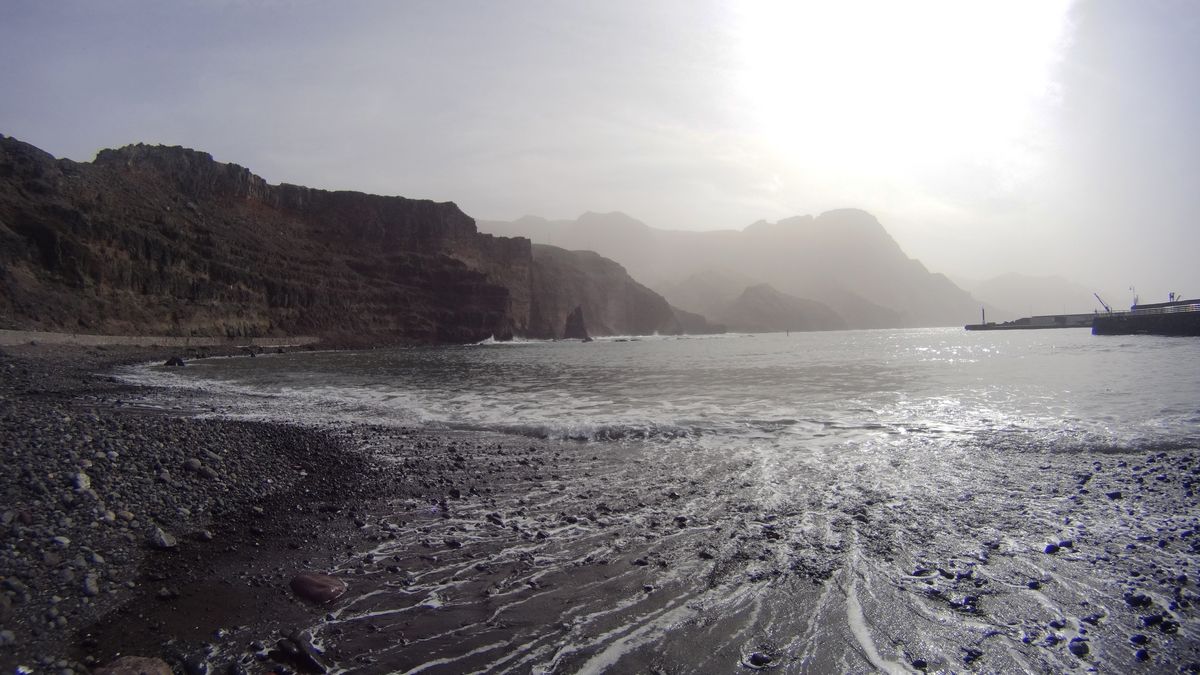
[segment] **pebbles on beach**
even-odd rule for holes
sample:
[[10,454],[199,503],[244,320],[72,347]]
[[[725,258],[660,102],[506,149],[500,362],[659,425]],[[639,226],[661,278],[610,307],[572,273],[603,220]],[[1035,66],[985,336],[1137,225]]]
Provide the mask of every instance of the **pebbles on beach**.
[[[87,670],[67,653],[86,654],[104,646],[74,648],[70,641],[115,608],[162,587],[177,595],[176,583],[151,585],[142,577],[147,554],[211,545],[214,530],[234,530],[223,538],[226,548],[238,545],[241,536],[252,536],[239,515],[304,482],[312,490],[326,484],[349,500],[366,488],[351,484],[364,463],[361,458],[324,433],[273,424],[198,420],[114,403],[137,398],[139,390],[95,373],[114,363],[149,360],[154,354],[130,349],[56,350],[28,355],[0,354],[0,459],[6,470],[0,473],[0,651],[0,672],[12,672],[20,664],[45,670],[44,658],[79,672]],[[186,557],[158,555],[163,563],[190,568]],[[201,532],[192,542],[182,542],[179,533]]]
[[150,536],[150,543],[155,548],[164,550],[177,548],[179,542],[175,536],[161,528],[155,527]]
[[[362,425],[314,431],[273,424],[191,420],[154,411],[106,408],[105,395],[136,401],[136,392],[67,368],[58,371],[69,383],[38,375],[39,365],[15,359],[6,364],[30,372],[1,386],[0,430],[13,476],[0,479],[11,500],[0,507],[1,663],[80,671],[90,664],[70,662],[63,641],[77,640],[76,653],[109,658],[112,649],[161,654],[182,672],[349,669],[376,673],[427,655],[432,645],[453,657],[518,636],[532,642],[582,644],[588,621],[614,623],[603,630],[656,630],[655,617],[694,611],[694,622],[662,622],[675,628],[640,648],[650,670],[660,647],[685,658],[695,652],[686,631],[701,630],[715,642],[738,634],[738,645],[723,644],[726,665],[787,671],[806,668],[804,647],[760,640],[759,631],[788,632],[815,602],[843,598],[874,574],[877,585],[857,591],[866,626],[894,661],[921,670],[1003,670],[1015,652],[1039,670],[1175,670],[1195,659],[1195,561],[1200,549],[1193,482],[1200,471],[1197,452],[1103,454],[1100,468],[1087,457],[1053,457],[1043,485],[973,485],[948,507],[961,510],[961,527],[946,532],[920,502],[852,479],[800,496],[774,490],[780,474],[757,474],[749,463],[714,466],[712,474],[631,453],[633,466],[577,448],[567,451],[548,442],[403,432]],[[987,488],[1028,506],[995,528],[978,510]],[[245,600],[257,613],[249,629],[230,614],[202,614],[208,593]],[[295,589],[296,569],[322,569],[338,595],[307,597]],[[844,611],[834,620],[813,614],[813,624],[849,645],[854,638]],[[182,616],[211,630],[189,641],[176,638]],[[880,612],[899,605],[925,618],[913,623]],[[174,540],[173,553],[157,552],[159,531]],[[382,450],[387,463],[363,460],[358,451]],[[583,650],[564,660],[564,670],[586,661]],[[369,654],[387,644],[390,656]]]

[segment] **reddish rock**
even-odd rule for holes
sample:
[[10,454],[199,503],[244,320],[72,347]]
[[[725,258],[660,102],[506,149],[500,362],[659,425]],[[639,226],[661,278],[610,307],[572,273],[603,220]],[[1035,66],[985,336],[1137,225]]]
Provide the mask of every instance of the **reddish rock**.
[[324,604],[332,601],[344,594],[347,588],[346,583],[335,577],[318,573],[304,572],[293,577],[290,583],[291,589],[300,597],[319,604]]
[[123,656],[106,665],[95,670],[93,675],[172,675],[172,669],[161,659],[155,658],[132,656]]

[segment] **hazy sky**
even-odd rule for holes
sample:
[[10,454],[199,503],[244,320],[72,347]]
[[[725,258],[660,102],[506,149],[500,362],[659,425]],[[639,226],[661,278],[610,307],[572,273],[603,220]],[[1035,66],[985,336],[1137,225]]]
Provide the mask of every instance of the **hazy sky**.
[[656,227],[683,229],[740,228],[753,221],[853,206],[874,212],[906,251],[935,271],[978,279],[1009,271],[1059,275],[1126,295],[1134,283],[1145,301],[1173,290],[1200,297],[1200,1],[814,2],[528,2],[108,1],[0,0],[0,131],[72,159],[89,161],[98,149],[140,141],[190,146],[248,167],[269,180],[456,202],[477,219],[511,219],[527,214],[570,219],[587,210],[626,212]]

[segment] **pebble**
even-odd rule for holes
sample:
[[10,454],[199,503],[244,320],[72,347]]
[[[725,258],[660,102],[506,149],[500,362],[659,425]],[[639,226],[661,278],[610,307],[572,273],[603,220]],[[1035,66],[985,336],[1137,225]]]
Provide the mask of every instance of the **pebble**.
[[1078,657],[1082,657],[1088,654],[1090,650],[1088,644],[1084,639],[1076,637],[1071,640],[1068,646],[1069,651],[1074,655]]
[[345,593],[347,589],[346,583],[335,577],[323,574],[308,572],[303,572],[293,577],[288,585],[300,597],[313,602],[323,604],[333,601]]
[[210,671],[208,663],[203,654],[193,654],[184,660],[183,667],[185,675],[208,675]]
[[1143,608],[1151,606],[1153,601],[1147,596],[1140,593],[1135,594],[1127,593],[1123,596],[1125,601],[1129,606],[1136,608]]
[[[321,660],[306,632],[297,631],[286,637],[279,640],[269,654],[271,658],[291,663],[297,666],[302,672],[319,673],[326,673],[329,669]],[[369,632],[373,624],[368,624]]]
[[150,543],[156,548],[162,550],[174,549],[178,546],[178,541],[176,537],[163,529],[156,527],[152,532],[150,538]]
[[748,657],[747,661],[750,665],[756,668],[764,668],[772,662],[772,657],[761,652],[754,652]]
[[100,593],[98,578],[95,574],[90,574],[85,577],[83,587],[83,593],[87,596],[92,598]]

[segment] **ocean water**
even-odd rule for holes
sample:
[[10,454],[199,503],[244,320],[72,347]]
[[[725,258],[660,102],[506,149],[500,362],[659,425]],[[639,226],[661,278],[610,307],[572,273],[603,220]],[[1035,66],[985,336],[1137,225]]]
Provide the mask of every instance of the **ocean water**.
[[[1200,660],[1194,595],[1200,524],[1192,480],[1200,471],[1200,340],[1145,336],[1099,337],[1080,329],[968,333],[957,328],[697,337],[648,337],[272,355],[199,360],[180,370],[145,366],[126,375],[135,381],[206,392],[205,415],[320,423],[364,423],[406,429],[482,432],[562,442],[554,469],[523,485],[504,485],[475,503],[465,499],[449,518],[415,502],[379,515],[391,537],[372,552],[360,593],[311,629],[341,668],[381,672],[728,672],[741,668],[791,672],[1052,671],[1087,669],[1154,672]],[[400,467],[422,452],[400,434],[390,450]],[[382,560],[404,569],[404,584],[387,577]],[[457,545],[430,557],[428,548],[450,537]],[[388,639],[388,622],[405,640]]]
[[634,438],[715,446],[736,442],[766,443],[799,451],[849,442],[875,444],[908,436],[1014,450],[1058,452],[1085,449],[1196,446],[1200,437],[1200,342],[1152,337],[1092,337],[1086,330],[969,332],[952,329],[678,337],[603,338],[589,345],[571,341],[492,343],[469,346],[310,353],[208,359],[176,371],[157,370],[153,379],[249,396],[226,415],[269,418],[296,405],[323,419],[497,431],[558,439],[598,441]]

